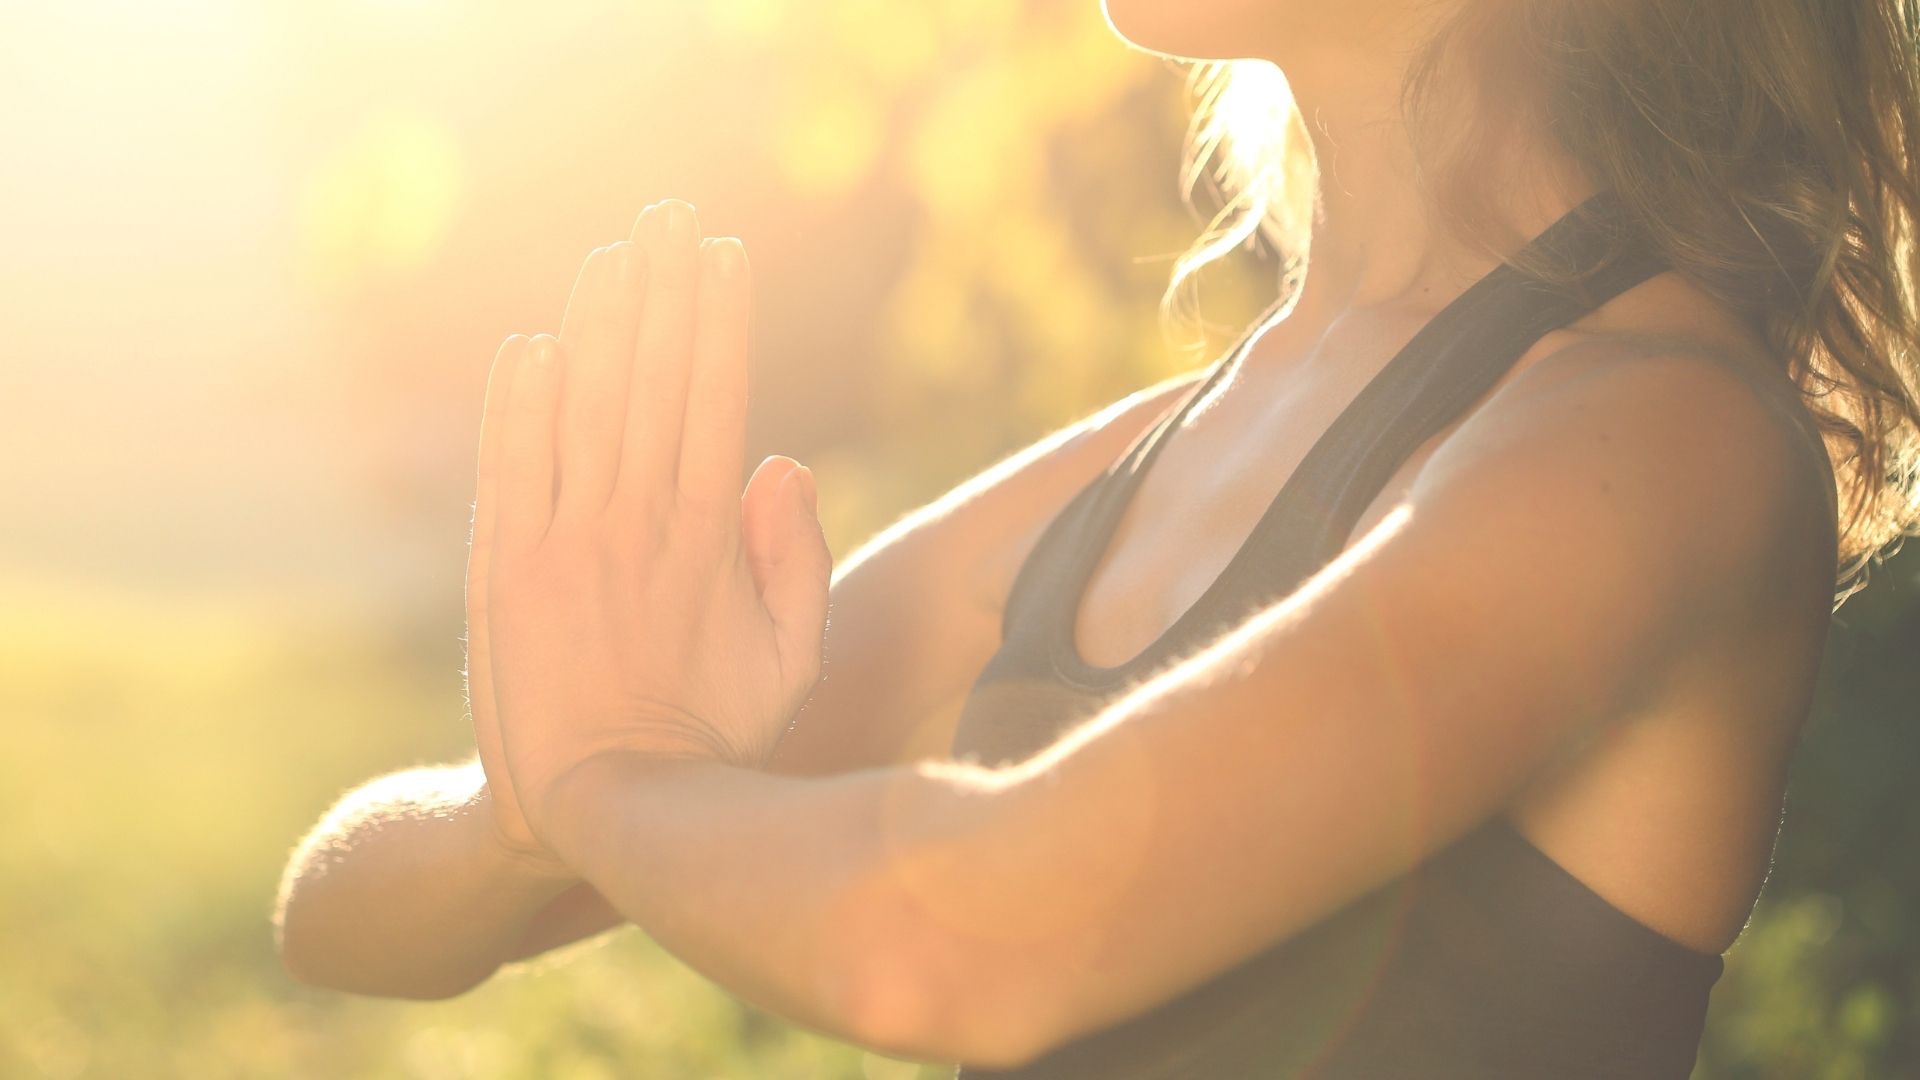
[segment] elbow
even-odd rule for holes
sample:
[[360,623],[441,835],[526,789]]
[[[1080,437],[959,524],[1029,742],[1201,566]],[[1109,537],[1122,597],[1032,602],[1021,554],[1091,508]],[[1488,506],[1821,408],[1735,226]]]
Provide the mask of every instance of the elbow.
[[283,970],[292,981],[314,988],[373,997],[422,1001],[446,1000],[461,995],[488,979],[494,968],[462,970],[446,967],[433,971],[395,965],[392,959],[405,954],[400,950],[369,946],[356,940],[350,928],[332,924],[327,909],[293,887],[284,888],[275,910],[273,921],[275,947]]
[[909,1060],[958,1062],[995,1070],[1026,1066],[1065,1041],[1065,1030],[1056,1022],[1058,997],[1043,984],[1039,949],[1023,949],[1016,943],[977,939],[946,929],[915,906],[896,902],[866,909],[838,951],[836,1015],[845,1038],[870,1049]]
[[276,914],[274,932],[276,951],[284,973],[293,981],[306,986],[323,989],[336,989],[325,965],[317,954],[307,944],[305,936],[292,929],[298,923],[289,923],[285,906]]
[[1094,987],[1086,980],[1091,958],[1086,920],[1046,902],[1036,908],[1028,887],[1045,877],[989,868],[1008,865],[992,853],[1005,851],[1010,826],[1031,820],[1004,798],[983,798],[971,787],[958,795],[896,808],[895,835],[842,884],[828,959],[842,959],[840,1013],[850,1040],[894,1056],[1007,1070],[1030,1066],[1087,1028]]
[[416,1001],[442,1001],[460,996],[485,981],[492,972],[472,972],[433,974],[389,970],[355,964],[348,958],[302,944],[296,938],[291,945],[284,936],[278,950],[283,970],[293,981],[312,988],[369,997]]
[[326,958],[328,950],[316,939],[311,899],[301,874],[302,867],[297,859],[289,867],[280,884],[271,919],[275,950],[286,976],[298,983],[320,989],[338,989]]
[[1011,1070],[1031,1064],[1055,1046],[1057,1041],[1042,1034],[1030,1016],[1022,1016],[1002,1003],[984,1001],[976,991],[937,986],[921,971],[898,971],[888,964],[872,963],[850,986],[843,1010],[845,1034],[856,1044],[887,1055],[907,1060],[956,1062],[996,1070]]

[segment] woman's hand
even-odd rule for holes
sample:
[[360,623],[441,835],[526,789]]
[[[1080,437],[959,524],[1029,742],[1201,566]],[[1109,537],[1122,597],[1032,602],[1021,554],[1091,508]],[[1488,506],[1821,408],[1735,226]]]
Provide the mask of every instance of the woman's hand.
[[577,280],[559,339],[535,336],[513,364],[505,408],[494,417],[502,437],[490,492],[475,513],[491,518],[485,607],[502,758],[531,837],[541,832],[544,797],[555,781],[581,762],[609,750],[708,759],[761,767],[819,677],[831,561],[815,516],[812,474],[786,457],[767,458],[740,495],[747,382],[749,271],[742,245],[729,237],[701,242],[692,207],[672,200],[646,209],[630,240],[593,252]]

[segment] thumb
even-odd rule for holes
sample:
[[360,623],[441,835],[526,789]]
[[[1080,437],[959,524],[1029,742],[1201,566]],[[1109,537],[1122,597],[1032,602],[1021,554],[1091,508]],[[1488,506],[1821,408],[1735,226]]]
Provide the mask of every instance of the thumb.
[[766,567],[761,599],[774,624],[783,670],[796,673],[811,687],[820,671],[833,560],[817,516],[817,491],[812,471],[798,465],[781,480],[777,490],[778,516],[784,519],[783,535],[772,545],[771,559]]
[[793,529],[793,512],[783,485],[801,466],[794,459],[781,455],[772,455],[764,459],[754,471],[741,498],[741,520],[743,548],[756,590],[763,598],[773,566],[777,563]]

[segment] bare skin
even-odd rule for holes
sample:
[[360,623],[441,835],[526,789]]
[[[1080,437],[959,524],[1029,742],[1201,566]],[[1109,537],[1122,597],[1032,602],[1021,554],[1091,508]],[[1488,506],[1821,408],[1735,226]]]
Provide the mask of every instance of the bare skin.
[[[1722,758],[1758,745],[1811,681],[1806,651],[1780,658],[1753,628],[1814,630],[1823,623],[1831,505],[1814,432],[1753,363],[1642,328],[1639,334],[1570,333],[1510,379],[1432,450],[1385,514],[1328,570],[1209,649],[1131,693],[1031,761],[993,770],[931,763],[792,779],[760,769],[818,658],[803,633],[820,608],[781,568],[751,576],[728,537],[755,518],[688,479],[684,462],[721,459],[742,435],[714,385],[654,371],[685,403],[647,398],[641,430],[675,432],[679,454],[645,458],[645,480],[567,464],[553,362],[518,365],[502,434],[506,462],[528,447],[536,480],[489,503],[503,538],[489,584],[494,678],[505,770],[534,839],[681,958],[743,998],[823,1032],[910,1056],[1012,1064],[1154,1005],[1328,914],[1611,744],[1651,745],[1656,774],[1684,780],[1663,792],[1635,776],[1625,822],[1659,820],[1640,840],[1739,838],[1755,804],[1777,807],[1777,785]],[[683,289],[655,289],[652,274],[644,301],[602,290],[601,322],[688,321]],[[1735,891],[1694,848],[1679,891],[1667,880],[1654,896],[1693,916]],[[648,350],[643,328],[633,370],[740,365],[740,350]],[[1745,666],[1757,655],[1803,666],[1757,680]],[[781,513],[809,528],[812,514],[788,489]],[[1711,747],[1709,758],[1680,758],[1675,747]],[[1687,929],[1648,921],[1683,942]]]
[[[1015,453],[872,538],[835,569],[831,587],[832,619],[826,631],[826,673],[768,767],[775,774],[820,775],[941,756],[971,681],[998,643],[1000,613],[1015,569],[1051,515],[1198,377],[1190,372],[1130,395]],[[386,996],[436,998],[463,993],[505,965],[622,925],[628,920],[529,837],[516,807],[498,808],[479,761],[382,776],[351,793],[307,836],[289,864],[277,917],[284,959],[295,976],[321,985]],[[483,745],[492,713],[484,610],[469,615],[471,694]],[[473,577],[483,580],[487,545],[484,529],[476,529]],[[504,398],[489,397],[490,411],[504,405]]]
[[[1736,937],[1764,877],[1788,757],[1809,698],[1827,623],[1833,565],[1830,469],[1790,387],[1760,345],[1700,293],[1663,275],[1536,346],[1474,411],[1420,450],[1375,499],[1340,563],[1212,649],[1125,699],[1033,762],[994,772],[933,765],[957,701],[990,652],[1008,581],[1040,525],[1191,380],[1156,387],[1004,465],[879,538],[834,576],[825,650],[831,666],[774,758],[757,757],[791,716],[778,648],[743,649],[783,605],[740,592],[739,634],[701,633],[763,679],[760,705],[720,702],[698,678],[609,664],[541,688],[537,675],[577,661],[542,654],[537,634],[499,641],[490,668],[530,687],[474,711],[506,735],[486,772],[529,812],[509,810],[473,777],[411,818],[380,800],[321,829],[290,870],[284,925],[289,966],[316,981],[379,992],[454,992],[514,957],[628,917],[734,992],[818,1029],[915,1056],[1014,1063],[1170,996],[1327,913],[1489,815],[1507,813],[1539,847],[1625,912],[1687,947],[1717,953]],[[1486,267],[1434,234],[1401,184],[1392,130],[1356,104],[1352,125],[1320,133],[1348,192],[1365,192],[1367,214],[1332,198],[1303,303],[1259,340],[1222,394],[1181,428],[1148,475],[1081,604],[1075,637],[1088,660],[1116,663],[1158,636],[1215,575],[1314,437],[1419,324]],[[1584,193],[1540,152],[1537,184],[1515,185],[1515,227],[1535,232]],[[756,473],[734,527],[743,551],[774,534],[789,462]],[[692,580],[745,582],[736,570],[655,553],[676,571],[621,564],[609,571],[658,598]],[[567,605],[522,589],[523,625],[645,625],[644,612],[569,616]],[[657,309],[614,290],[576,317],[583,325],[625,326]],[[1379,101],[1394,72],[1372,61],[1323,69],[1369,83],[1334,104]],[[656,480],[644,519],[659,537],[687,528]],[[725,457],[728,425],[688,425],[695,456]],[[636,728],[609,721],[608,701],[665,703]],[[707,362],[633,352],[634,372]],[[710,407],[681,392],[687,416],[717,416]],[[426,929],[457,911],[460,935]],[[1315,63],[1294,84],[1310,102]]]

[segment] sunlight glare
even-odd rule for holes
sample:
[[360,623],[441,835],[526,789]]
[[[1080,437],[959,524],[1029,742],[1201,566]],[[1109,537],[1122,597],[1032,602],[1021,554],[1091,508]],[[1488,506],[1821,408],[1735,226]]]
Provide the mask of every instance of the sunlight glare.
[[423,266],[440,247],[460,205],[464,178],[461,152],[448,128],[425,117],[395,113],[369,123],[349,143],[337,149],[309,183],[302,206],[302,228],[308,272],[323,286],[347,286],[371,278],[405,273]]
[[784,174],[802,192],[813,195],[839,195],[868,175],[879,155],[884,139],[884,120],[879,104],[851,87],[823,87],[796,97],[793,114],[779,127],[778,157]]

